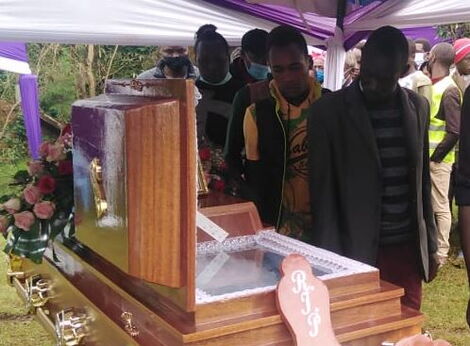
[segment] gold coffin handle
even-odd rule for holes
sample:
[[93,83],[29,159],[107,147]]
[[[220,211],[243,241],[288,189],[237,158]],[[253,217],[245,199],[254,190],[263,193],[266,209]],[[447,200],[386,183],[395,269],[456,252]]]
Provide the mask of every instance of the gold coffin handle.
[[[38,319],[41,324],[47,331],[50,335],[54,337],[55,341],[58,342],[59,340],[57,336],[54,323],[48,314],[47,310],[43,309],[41,306],[35,309],[37,319]],[[24,285],[20,281],[17,277],[12,277],[12,284],[16,289],[21,299],[24,303],[28,303],[28,294],[26,289]]]
[[102,169],[100,164],[100,160],[98,158],[94,158],[91,162],[89,168],[90,173],[90,177],[94,198],[97,216],[99,218],[103,217],[106,214],[108,206],[107,203],[104,188],[102,182]]

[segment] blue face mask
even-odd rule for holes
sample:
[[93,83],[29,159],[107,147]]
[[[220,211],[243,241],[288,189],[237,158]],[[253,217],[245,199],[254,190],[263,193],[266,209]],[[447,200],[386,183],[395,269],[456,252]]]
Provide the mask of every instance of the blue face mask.
[[316,70],[316,80],[321,84],[323,83],[324,79],[324,71],[322,70]]
[[255,63],[252,62],[247,70],[250,75],[251,76],[257,80],[264,80],[268,78],[268,75],[270,71],[269,67],[267,66]]

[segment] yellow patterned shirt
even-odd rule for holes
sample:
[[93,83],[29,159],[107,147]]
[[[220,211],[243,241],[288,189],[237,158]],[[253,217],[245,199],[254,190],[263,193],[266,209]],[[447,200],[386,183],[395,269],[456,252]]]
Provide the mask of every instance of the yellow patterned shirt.
[[[270,84],[270,92],[276,102],[276,111],[278,116],[282,121],[285,133],[287,145],[287,154],[282,196],[282,209],[278,232],[298,238],[302,235],[303,231],[311,227],[311,219],[309,197],[307,154],[308,149],[307,136],[307,119],[309,106],[321,96],[321,86],[311,78],[309,96],[298,106],[292,105],[282,96],[274,79]],[[247,109],[244,121],[244,132],[246,156],[248,160],[256,161],[260,159],[258,143],[258,132],[255,114],[255,105],[253,104]]]

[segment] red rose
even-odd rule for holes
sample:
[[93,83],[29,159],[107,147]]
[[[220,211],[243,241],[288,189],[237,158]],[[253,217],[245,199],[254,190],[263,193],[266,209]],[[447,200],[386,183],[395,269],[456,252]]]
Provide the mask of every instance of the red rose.
[[42,219],[49,219],[53,216],[55,209],[55,204],[49,201],[44,201],[39,203],[38,203],[34,206],[33,211],[37,218]]
[[70,124],[68,124],[64,126],[61,131],[60,136],[69,135],[73,134],[72,133],[72,129]]
[[221,161],[223,162],[220,162],[219,169],[224,172],[225,171],[228,169],[227,163],[225,161]]
[[44,176],[40,178],[37,184],[37,186],[39,190],[42,194],[47,194],[51,193],[55,190],[56,186],[56,182],[54,178],[52,176],[48,175],[44,175]]
[[28,185],[23,192],[23,196],[27,203],[33,205],[38,202],[41,198],[41,193],[38,188],[38,187],[30,185]]
[[225,184],[223,180],[215,180],[213,185],[215,190],[218,191],[223,191],[225,188]]
[[21,206],[21,201],[17,198],[10,198],[9,200],[2,204],[0,204],[0,210],[4,210],[8,212],[9,214],[13,214],[20,210]]
[[32,176],[38,175],[38,174],[42,172],[43,168],[43,166],[41,162],[39,161],[31,161],[27,163],[28,168],[27,169],[29,174]]
[[49,149],[51,145],[52,147],[52,143],[46,141],[41,144],[39,149],[39,153],[42,158],[46,158],[49,154]]
[[65,148],[69,148],[72,147],[72,135],[70,134],[64,134],[66,135],[62,135],[57,139],[56,143],[63,145]]
[[34,214],[28,211],[23,211],[23,212],[15,214],[14,213],[15,226],[25,231],[29,231],[32,225],[34,224],[35,220]]
[[73,167],[72,162],[71,160],[67,160],[63,161],[60,161],[58,167],[58,171],[60,175],[71,175],[73,171]]
[[60,143],[56,142],[55,144],[49,145],[48,150],[48,154],[46,158],[47,161],[50,162],[59,161],[65,159],[64,145]]
[[201,148],[203,149],[199,149],[199,156],[202,161],[206,161],[210,159],[211,155],[210,149],[208,148]]

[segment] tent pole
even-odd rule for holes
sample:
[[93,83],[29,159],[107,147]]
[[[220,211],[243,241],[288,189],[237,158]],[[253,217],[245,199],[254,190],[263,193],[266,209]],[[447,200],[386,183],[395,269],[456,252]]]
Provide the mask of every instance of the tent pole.
[[344,28],[344,18],[346,14],[346,10],[347,0],[337,0],[337,7],[336,26],[339,27],[342,31]]
[[346,10],[347,0],[337,0],[337,11],[336,26],[334,36],[329,38],[327,41],[327,53],[325,67],[325,79],[324,86],[333,91],[341,89],[343,81],[344,67],[345,55],[343,33],[344,19],[346,15]]

